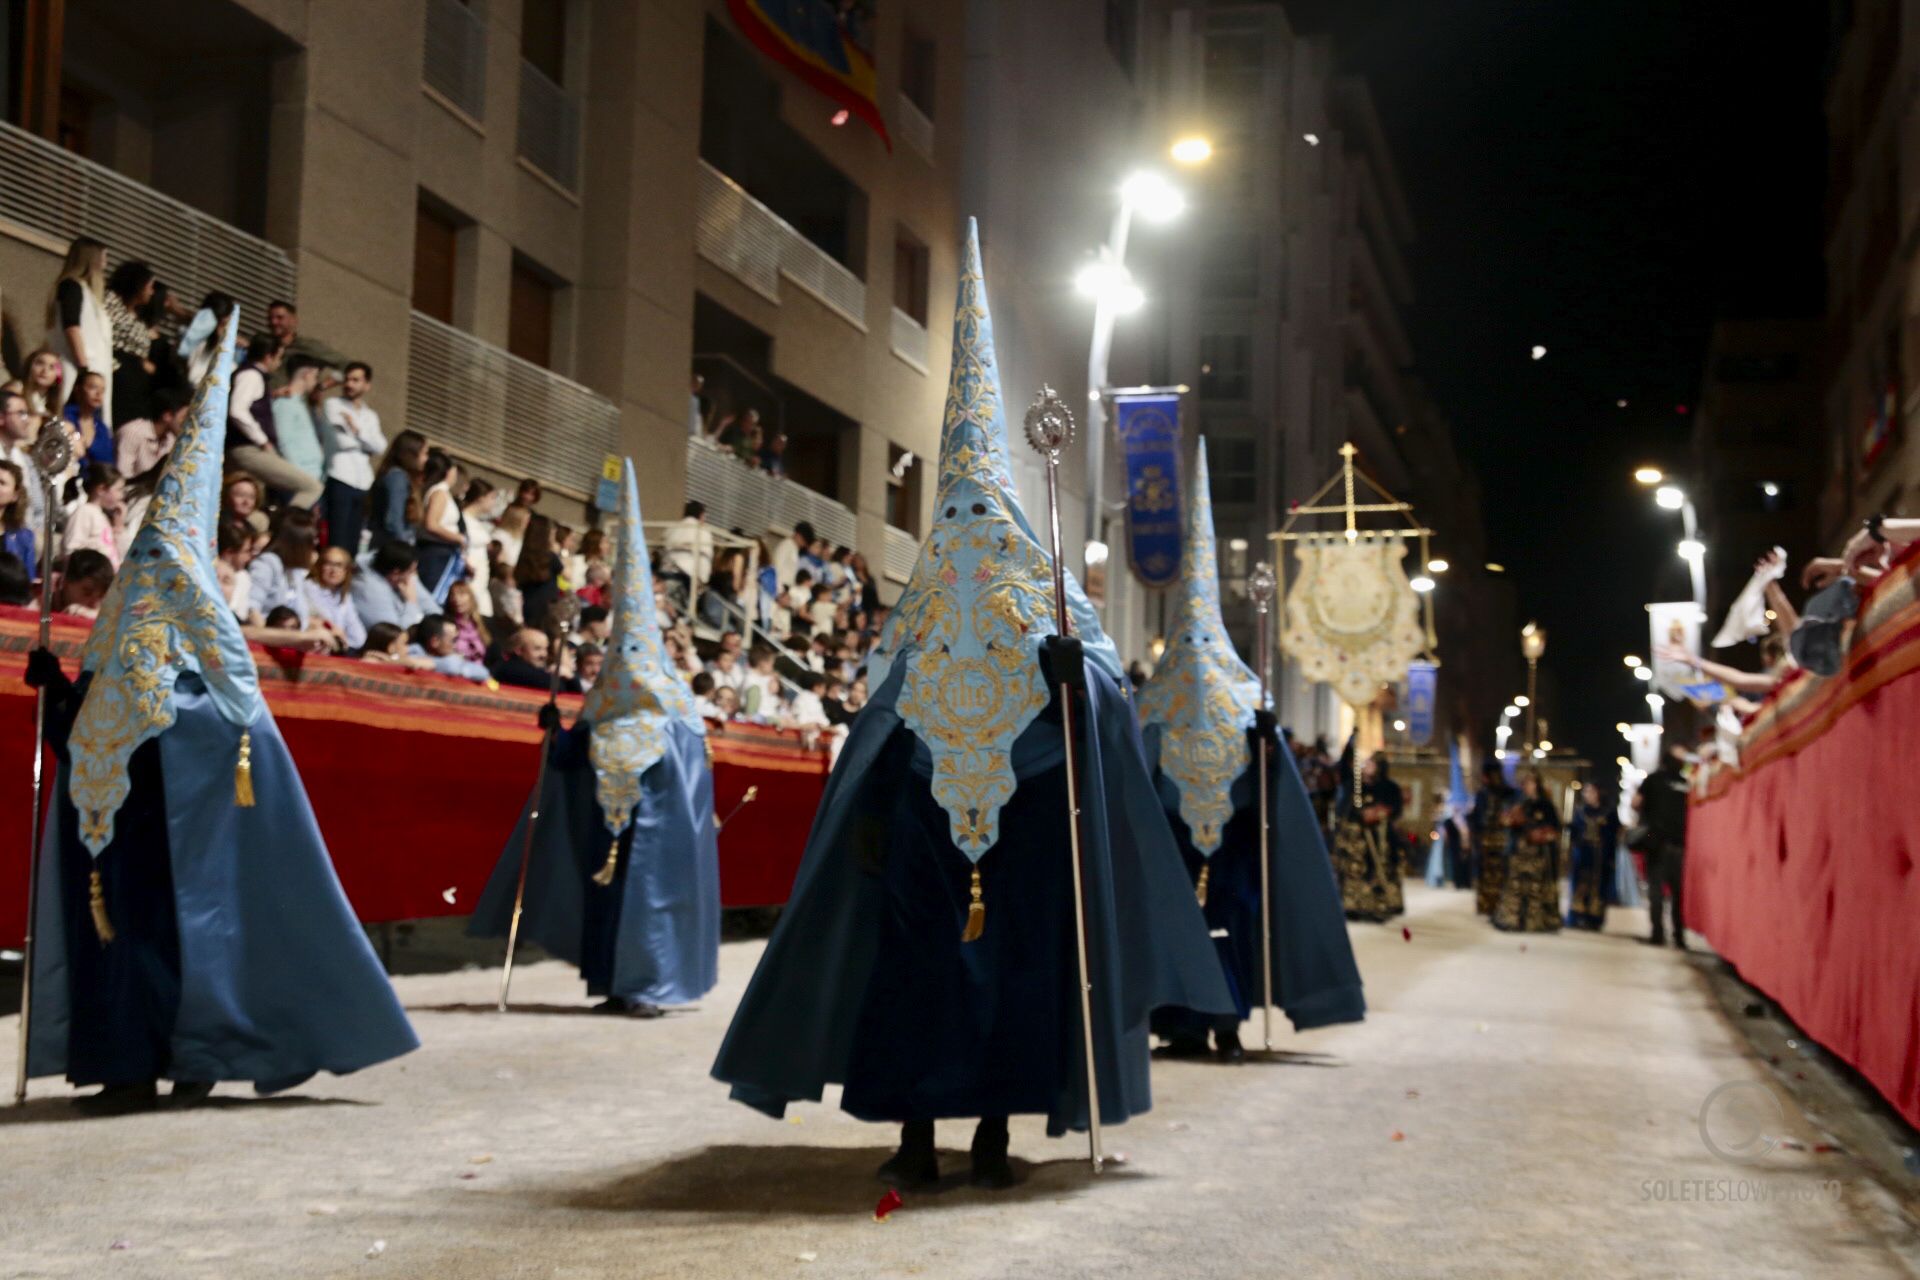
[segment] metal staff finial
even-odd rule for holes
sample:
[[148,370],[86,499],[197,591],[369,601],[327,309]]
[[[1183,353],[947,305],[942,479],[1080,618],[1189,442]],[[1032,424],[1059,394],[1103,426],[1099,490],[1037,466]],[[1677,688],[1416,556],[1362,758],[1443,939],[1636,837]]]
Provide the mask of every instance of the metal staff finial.
[[[33,997],[44,774],[46,690],[36,690],[34,745],[32,763],[32,795],[28,857],[27,918],[24,938],[15,1098],[16,1106],[25,1102],[27,1092]],[[42,489],[41,588],[37,648],[50,648],[51,591],[54,556],[56,497],[57,483],[73,462],[72,438],[56,422],[41,430],[29,452]]]
[[[1268,778],[1271,744],[1263,731],[1258,743],[1258,806],[1260,839],[1262,996],[1263,1045],[1268,1052],[1272,1050],[1272,1009],[1274,1002],[1272,983],[1272,928],[1270,806]],[[1256,673],[1259,684],[1259,710],[1268,710],[1268,611],[1276,590],[1276,576],[1265,561],[1256,564],[1247,581],[1248,593],[1256,608]]]
[[[1077,949],[1088,1105],[1090,1157],[1094,1174],[1101,1173],[1103,1162],[1100,1109],[1092,1025],[1091,990],[1079,814],[1075,720],[1071,690],[1063,683],[1060,689]],[[1043,384],[1023,419],[1029,444],[1045,458],[1057,633],[1063,637],[1072,635],[1066,597],[1059,516],[1058,469],[1061,453],[1073,440],[1075,425],[1072,413],[1051,387]]]
[[551,637],[552,649],[549,656],[549,700],[546,706],[553,712],[543,733],[533,795],[529,811],[518,874],[497,1007],[502,1014],[508,1009],[510,987],[532,850],[543,804],[545,779],[558,720],[557,701],[561,662],[566,640],[577,618],[580,606],[578,598],[570,593],[555,598],[547,613],[546,628]]

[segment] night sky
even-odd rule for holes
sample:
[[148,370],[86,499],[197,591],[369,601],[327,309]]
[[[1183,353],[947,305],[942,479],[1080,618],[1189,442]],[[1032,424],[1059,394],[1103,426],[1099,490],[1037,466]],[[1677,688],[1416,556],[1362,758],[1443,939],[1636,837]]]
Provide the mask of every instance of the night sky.
[[[1629,475],[1641,460],[1683,462],[1698,389],[1709,326],[1716,317],[1819,315],[1822,307],[1823,79],[1828,40],[1826,4],[1716,0],[1343,0],[1286,5],[1298,29],[1333,32],[1344,68],[1366,75],[1375,94],[1419,231],[1410,256],[1417,298],[1409,318],[1417,366],[1487,490],[1490,557],[1508,566],[1522,613],[1549,628],[1555,740],[1604,761],[1618,752],[1614,722],[1644,718],[1643,692],[1620,658],[1647,651],[1644,601],[1687,597],[1678,516],[1657,509]],[[1528,354],[1535,342],[1550,350],[1537,364]]]

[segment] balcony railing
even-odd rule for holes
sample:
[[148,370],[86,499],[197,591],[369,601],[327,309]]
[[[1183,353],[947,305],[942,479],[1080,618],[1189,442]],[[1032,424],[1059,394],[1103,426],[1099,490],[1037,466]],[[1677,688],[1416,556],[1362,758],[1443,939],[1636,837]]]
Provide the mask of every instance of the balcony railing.
[[745,465],[731,453],[703,439],[689,436],[686,447],[686,494],[689,499],[705,503],[709,523],[720,529],[738,529],[750,536],[759,536],[769,531],[789,532],[803,519],[832,544],[850,547],[856,546],[857,522],[853,512],[838,502],[784,477],[775,477]]
[[614,403],[590,389],[416,311],[410,317],[407,405],[408,425],[455,454],[515,476],[539,479],[544,486],[585,500],[595,492],[605,457],[620,452],[620,411]]
[[824,252],[725,175],[703,160],[699,166],[696,246],[699,253],[772,302],[780,302],[780,277],[785,276],[859,329],[865,330],[866,287],[859,277]]
[[891,309],[890,346],[894,354],[923,373],[928,373],[929,334],[919,322],[897,308]]
[[[138,258],[147,261],[181,301],[194,306],[207,291],[221,289],[241,301],[243,332],[264,325],[266,303],[275,298],[294,299],[296,276],[290,257],[277,247],[127,177],[8,124],[0,123],[0,217],[62,244],[83,233],[104,241],[112,263]],[[25,336],[37,346],[38,330]]]
[[910,578],[920,550],[919,541],[906,531],[887,525],[884,529],[884,577],[905,584]]
[[427,0],[423,68],[423,83],[476,123],[484,120],[487,37],[483,0]]
[[569,193],[578,193],[581,116],[580,100],[525,60],[520,66],[520,93],[517,142],[518,155]]
[[903,93],[899,96],[896,120],[896,130],[903,140],[930,161],[934,158],[934,126],[931,120]]

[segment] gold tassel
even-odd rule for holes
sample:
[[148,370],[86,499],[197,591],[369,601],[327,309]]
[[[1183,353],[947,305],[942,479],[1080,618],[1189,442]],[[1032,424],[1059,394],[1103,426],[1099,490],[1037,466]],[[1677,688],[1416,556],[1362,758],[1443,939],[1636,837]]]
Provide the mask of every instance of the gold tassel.
[[1203,864],[1200,871],[1196,886],[1196,896],[1198,905],[1204,909],[1207,902],[1210,871],[1210,865]]
[[604,887],[612,884],[616,873],[618,857],[618,838],[616,837],[610,846],[609,852],[605,864],[590,878],[594,884]]
[[254,807],[255,799],[252,781],[251,762],[251,746],[250,731],[243,730],[239,744],[239,754],[235,770],[235,802],[238,807]]
[[113,942],[117,935],[110,922],[105,903],[101,873],[96,869],[90,873],[89,896],[89,906],[97,936],[103,945]]
[[971,872],[970,893],[971,898],[966,923],[961,937],[962,943],[974,941],[981,937],[984,929],[984,909],[982,884],[979,870],[976,866]]

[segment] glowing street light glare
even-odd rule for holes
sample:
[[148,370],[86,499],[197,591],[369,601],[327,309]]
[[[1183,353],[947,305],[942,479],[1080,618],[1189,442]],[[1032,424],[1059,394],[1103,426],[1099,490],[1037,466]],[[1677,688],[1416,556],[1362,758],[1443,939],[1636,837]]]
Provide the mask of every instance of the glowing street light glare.
[[1123,183],[1121,189],[1122,199],[1143,217],[1152,222],[1165,222],[1177,217],[1184,211],[1186,202],[1183,194],[1161,174],[1148,170],[1132,173]]
[[1320,143],[1320,138],[1316,133],[1308,132],[1302,135],[1305,142],[1310,146],[1317,147]]
[[1656,490],[1655,497],[1657,505],[1664,509],[1671,510],[1679,510],[1685,505],[1686,499],[1684,492],[1678,487],[1670,485],[1664,485]]
[[1422,574],[1414,577],[1409,581],[1409,585],[1414,592],[1422,594],[1432,592],[1435,588],[1435,582],[1432,577]]
[[1393,721],[1393,729],[1397,732],[1405,732],[1407,728],[1407,722],[1403,719],[1397,719]]
[[1502,712],[1504,718],[1513,718],[1518,716],[1520,709],[1516,706],[1509,704]]
[[1681,558],[1690,562],[1697,562],[1703,559],[1706,552],[1705,545],[1697,539],[1690,538],[1681,540],[1676,548]]
[[1146,296],[1140,288],[1129,281],[1118,288],[1111,297],[1111,305],[1117,314],[1130,314],[1137,311],[1145,304]]
[[1547,347],[1537,344],[1532,346],[1530,352],[1532,360],[1538,361],[1544,358],[1547,354]]
[[1532,753],[1533,759],[1545,759],[1548,753],[1543,749],[1536,747]]
[[1213,145],[1209,139],[1200,135],[1188,135],[1177,139],[1170,148],[1170,156],[1175,162],[1184,166],[1193,166],[1202,164],[1211,159],[1214,153]]
[[1518,695],[1512,701],[1512,706],[1523,708],[1530,705],[1530,699],[1525,695]]
[[1103,541],[1093,540],[1085,544],[1084,557],[1086,564],[1090,567],[1099,567],[1107,562],[1109,555],[1109,548]]
[[1538,745],[1541,752],[1550,752],[1554,749],[1551,741],[1543,739]]
[[1771,481],[1764,481],[1760,486],[1764,496],[1771,498],[1779,497],[1781,491],[1781,487],[1778,483]]
[[1496,562],[1488,562],[1483,566],[1487,572],[1499,574],[1506,571],[1504,565]]
[[1626,769],[1632,767],[1630,762],[1625,756],[1615,756],[1615,764],[1622,769]]
[[1653,677],[1652,669],[1644,665],[1635,668],[1633,674],[1636,679],[1642,682],[1650,682]]
[[1629,655],[1623,658],[1623,664],[1630,669],[1639,667],[1645,664],[1636,656]]
[[1645,697],[1648,706],[1656,712],[1665,705],[1665,700],[1663,696],[1657,693],[1649,692]]
[[1631,737],[1631,727],[1625,722],[1617,722],[1615,726],[1616,731],[1627,737]]
[[1429,574],[1444,574],[1450,569],[1450,563],[1442,558],[1433,558],[1427,562],[1426,569]]
[[1245,552],[1248,548],[1248,544],[1247,539],[1236,537],[1230,539],[1228,543],[1229,549],[1234,552]]
[[1660,468],[1652,466],[1641,466],[1632,474],[1636,482],[1644,486],[1652,486],[1659,485],[1665,478],[1664,473]]

